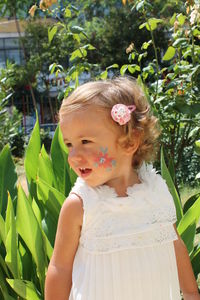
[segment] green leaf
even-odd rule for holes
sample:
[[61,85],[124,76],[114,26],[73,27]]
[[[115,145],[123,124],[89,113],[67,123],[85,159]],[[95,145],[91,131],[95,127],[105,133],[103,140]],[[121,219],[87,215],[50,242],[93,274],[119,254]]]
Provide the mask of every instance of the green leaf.
[[145,27],[146,27],[147,23],[147,22],[144,23],[139,26],[139,29],[141,29]]
[[36,180],[37,173],[38,169],[38,165],[39,155],[41,147],[40,136],[40,131],[39,126],[38,115],[36,121],[36,122],[33,130],[27,147],[26,152],[24,163],[24,165],[26,173],[27,178],[30,184],[31,179]]
[[195,252],[192,253],[192,256],[191,261],[193,270],[196,278],[197,278],[200,272],[200,247],[198,247]]
[[5,223],[6,227],[6,244],[5,242],[6,250],[6,254],[5,261],[8,267],[12,273],[15,279],[20,277],[19,266],[18,262],[19,258],[19,256],[17,246],[17,237],[15,219],[12,201],[10,195],[8,195],[8,204],[6,214],[6,219]]
[[65,199],[66,198],[64,194],[61,193],[56,189],[49,185],[44,181],[40,178],[38,178],[37,183],[37,193],[38,199],[44,203],[45,207],[50,213],[52,217],[53,220],[54,218],[55,225],[57,222],[61,207]]
[[100,74],[100,78],[103,80],[107,79],[108,73],[106,69],[105,71]]
[[30,251],[37,266],[37,273],[39,277],[41,288],[42,290],[44,287],[45,271],[46,265],[47,267],[47,262],[44,249],[44,242],[42,232],[31,206],[21,186],[19,186],[18,191],[17,213],[17,217],[16,222],[18,232]]
[[199,36],[200,34],[200,29],[199,31],[196,27],[193,31],[193,36]]
[[57,187],[56,180],[54,174],[52,163],[52,162],[43,145],[41,151],[40,155],[39,156],[38,167],[39,165],[38,172],[38,176],[48,183],[50,185],[54,185],[52,186]]
[[4,217],[7,204],[7,192],[8,190],[10,194],[13,199],[16,197],[17,193],[16,182],[17,184],[17,178],[16,169],[14,164],[12,158],[9,146],[7,144],[3,149],[0,154],[0,212]]
[[73,34],[80,34],[81,33],[88,38],[86,33],[82,27],[78,26],[72,26],[70,29]]
[[53,251],[53,249],[45,233],[42,229],[42,221],[41,212],[35,200],[33,198],[32,204],[32,208],[37,219],[37,220],[42,232],[44,240],[44,243],[45,251],[50,261]]
[[71,61],[78,57],[80,58],[88,56],[87,55],[87,51],[83,48],[79,48],[81,49],[78,49],[72,52],[72,53],[70,57],[70,61]]
[[176,52],[175,48],[171,46],[169,46],[165,54],[162,59],[164,61],[165,61],[169,60],[173,58]]
[[68,163],[68,154],[67,149],[64,143],[61,131],[59,126],[58,126],[55,132],[53,140],[51,146],[51,156],[54,173],[54,175],[56,178],[59,189],[58,189],[61,193],[67,197],[71,189],[71,184],[70,177],[69,172],[70,174],[70,169]]
[[147,42],[145,42],[143,43],[141,49],[144,50],[142,49],[146,50],[152,43],[152,40],[151,40]]
[[7,293],[9,292],[8,289],[7,283],[5,277],[5,276],[2,271],[0,267],[0,289],[4,297],[3,299],[6,300],[14,300],[17,298],[13,298]]
[[106,69],[108,70],[114,68],[118,68],[120,66],[118,64],[114,64],[112,65],[107,67]]
[[57,29],[57,25],[53,26],[52,28],[48,28],[48,38],[50,44],[52,40],[56,33],[58,28]]
[[57,66],[56,63],[54,63],[50,65],[49,68],[50,73],[53,74],[56,67]]
[[173,26],[176,19],[176,13],[174,13],[172,17],[171,17],[169,22],[171,26],[172,25]]
[[158,24],[161,23],[163,23],[163,21],[164,20],[155,18],[151,18],[149,19],[148,20],[148,21],[144,23],[139,26],[139,29],[141,29],[145,27],[147,27],[145,28],[149,31],[152,31],[156,29]]
[[164,157],[163,148],[161,150],[161,173],[163,178],[165,179],[168,186],[170,192],[173,198],[176,209],[177,219],[177,223],[178,225],[181,219],[182,219],[183,213],[181,205],[181,202],[174,184],[170,174],[167,168]]
[[195,179],[200,179],[200,171],[195,177]]
[[176,39],[172,45],[172,46],[177,48],[181,46],[182,47],[187,47],[188,46],[188,42],[187,38],[179,38],[177,39]]
[[65,13],[64,14],[66,18],[70,18],[71,16],[71,10],[67,7],[66,6]]
[[127,70],[128,69],[128,65],[123,65],[120,69],[120,74],[123,76]]
[[29,281],[25,280],[15,279],[7,279],[7,281],[12,288],[18,295],[24,299],[29,300],[41,300],[41,295],[38,295],[37,290],[33,283]]
[[177,228],[177,229],[179,233],[183,239],[186,245],[189,252],[190,253],[191,253],[194,247],[194,239],[196,231],[196,226],[199,220],[200,216],[200,196],[195,202],[187,211],[182,218]]
[[0,217],[0,236],[5,246],[6,237],[5,228],[5,223],[3,218],[1,214]]
[[146,26],[147,30],[151,31],[149,30],[155,30],[156,29],[158,24],[161,23],[163,23],[163,20],[162,19],[150,18],[148,21],[147,25]]
[[196,140],[198,141],[195,141],[195,150],[196,154],[200,155],[200,140]]
[[178,20],[180,25],[183,25],[185,21],[186,17],[187,16],[185,16],[181,13],[182,14],[178,14],[177,17]]

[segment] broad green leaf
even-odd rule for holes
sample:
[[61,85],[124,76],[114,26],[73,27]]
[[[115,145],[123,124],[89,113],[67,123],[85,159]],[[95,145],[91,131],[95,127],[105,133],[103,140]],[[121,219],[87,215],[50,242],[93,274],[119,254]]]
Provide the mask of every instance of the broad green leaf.
[[10,297],[6,298],[8,294],[8,288],[6,282],[5,276],[2,271],[0,267],[0,289],[4,296],[4,300],[7,299],[5,300],[10,299],[8,298]]
[[19,278],[20,276],[18,260],[19,260],[19,256],[17,246],[17,237],[15,219],[12,201],[10,195],[8,195],[8,202],[6,214],[6,219],[5,223],[6,227],[6,244],[5,242],[6,250],[6,254],[5,261],[8,267],[12,273],[14,277],[15,278]]
[[17,184],[17,178],[16,169],[14,164],[12,158],[9,146],[7,144],[3,149],[0,154],[0,212],[4,217],[7,204],[7,192],[8,190],[13,200],[16,197],[17,193],[16,182]]
[[170,19],[169,23],[173,26],[176,19],[176,13],[174,13],[172,17]]
[[138,1],[140,2],[136,4],[136,9],[137,11],[141,10],[144,6],[145,1]]
[[147,23],[147,22],[144,23],[139,26],[139,29],[141,29],[145,27],[146,27]]
[[44,248],[44,242],[42,232],[31,206],[21,186],[19,186],[18,191],[17,215],[16,223],[18,232],[25,243],[29,249],[37,266],[37,272],[40,280],[41,288],[44,288],[44,284],[45,270],[47,263]]
[[71,16],[71,10],[67,7],[66,7],[64,15],[66,16],[64,17],[70,18]]
[[[188,138],[190,138],[194,136],[199,132],[200,134],[200,127],[197,127],[193,128],[190,132],[188,136]],[[200,146],[200,145],[199,144],[199,146]]]
[[57,65],[56,63],[52,63],[49,67],[49,70],[51,74],[53,74],[55,69]]
[[77,50],[73,51],[70,57],[70,61],[71,61],[78,57],[81,58],[86,56],[87,55],[87,51],[84,49],[75,49]]
[[196,140],[198,141],[195,141],[195,151],[199,156],[200,154],[200,140]]
[[96,49],[93,45],[89,44],[87,44],[81,47],[81,49],[95,50]]
[[193,31],[193,35],[195,36],[199,36],[200,34],[200,29],[199,31],[196,27]]
[[57,222],[61,207],[65,199],[66,198],[64,194],[61,193],[56,189],[49,185],[44,181],[40,178],[38,178],[37,183],[37,191],[38,199],[44,203],[45,207],[50,213],[56,224]]
[[14,279],[7,279],[7,281],[12,288],[18,295],[24,299],[29,300],[41,300],[41,295],[38,294],[36,288],[32,282],[26,280]]
[[43,145],[41,151],[40,155],[39,153],[38,170],[38,176],[48,183],[50,185],[54,185],[52,186],[57,187],[53,169],[52,162]]
[[200,172],[196,175],[195,179],[200,179]]
[[177,47],[176,48],[181,46],[182,47],[187,47],[188,45],[188,39],[186,38],[180,38],[176,39],[172,45],[173,47]]
[[5,246],[6,237],[5,228],[5,223],[3,218],[0,214],[0,236]]
[[67,149],[64,143],[61,131],[59,126],[58,126],[55,132],[53,140],[51,146],[51,156],[54,173],[55,178],[56,177],[57,182],[59,189],[58,187],[59,192],[60,192],[66,196],[68,196],[69,193],[71,189],[70,174],[69,176],[70,171],[68,163],[68,156]]
[[185,21],[186,17],[187,16],[185,16],[181,13],[182,14],[178,14],[177,17],[178,20],[180,25],[183,25]]
[[120,69],[120,74],[123,76],[127,70],[128,69],[128,65],[123,65]]
[[147,42],[145,42],[143,43],[141,49],[144,50],[142,49],[146,50],[152,43],[152,40],[151,40]]
[[33,261],[32,255],[31,254],[27,246],[23,241],[19,235],[18,249],[20,254],[20,256],[23,268],[23,278],[33,278],[37,272],[36,269],[37,267]]
[[149,30],[155,30],[157,27],[158,23],[163,23],[163,20],[162,19],[150,18],[148,21],[148,23],[146,25],[147,30],[151,31]]
[[128,65],[128,71],[132,74],[136,71],[135,66],[136,65]]
[[165,54],[162,59],[162,60],[166,61],[169,60],[173,58],[176,52],[175,48],[171,46],[169,46]]
[[42,232],[44,240],[44,243],[45,251],[49,259],[49,261],[51,257],[53,252],[53,249],[45,233],[42,228],[42,222],[41,213],[39,208],[35,200],[33,198],[32,204],[32,208],[37,219],[37,220]]
[[84,36],[88,38],[86,33],[82,27],[78,26],[72,26],[70,29],[73,34],[78,34],[82,33]]
[[183,213],[185,214],[189,208],[193,205],[200,195],[200,193],[196,193],[198,194],[195,194],[188,198],[185,203],[183,209]]
[[177,228],[177,229],[179,233],[183,239],[188,249],[189,253],[191,253],[194,247],[194,239],[196,230],[196,226],[199,220],[200,216],[200,196],[195,202],[187,211],[182,218]]
[[167,168],[164,157],[163,148],[161,150],[161,173],[163,178],[165,179],[168,186],[170,192],[173,198],[176,209],[177,219],[177,223],[178,225],[183,215],[182,207],[181,206],[181,202],[178,194],[172,179],[170,174]]
[[100,74],[100,78],[103,80],[107,79],[108,73],[106,69],[105,71]]
[[120,66],[118,64],[114,64],[112,65],[107,67],[106,69],[108,70],[112,68],[118,68]]
[[57,25],[53,26],[53,27],[48,29],[48,38],[50,44],[52,40],[56,33],[58,28],[57,29]]
[[163,20],[161,19],[151,18],[147,20],[148,21],[144,23],[139,26],[139,29],[141,29],[145,27],[147,27],[145,28],[149,31],[152,31],[156,29],[158,24],[161,23],[163,23]]
[[5,260],[0,254],[0,267],[5,273],[7,277],[11,276],[9,275],[9,271],[5,262]]
[[37,115],[37,119],[33,130],[27,147],[26,152],[24,163],[26,174],[29,184],[31,180],[31,179],[36,180],[38,165],[39,155],[41,147],[40,137],[40,133],[38,117]]
[[198,247],[195,252],[192,253],[191,261],[193,270],[196,278],[197,278],[200,272],[200,247]]

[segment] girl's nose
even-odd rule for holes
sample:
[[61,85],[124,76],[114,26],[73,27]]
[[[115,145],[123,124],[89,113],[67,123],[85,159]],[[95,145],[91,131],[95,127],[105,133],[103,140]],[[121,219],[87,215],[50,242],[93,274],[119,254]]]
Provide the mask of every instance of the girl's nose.
[[83,160],[83,156],[81,152],[77,149],[73,149],[69,152],[68,157],[69,160],[74,162],[78,162]]

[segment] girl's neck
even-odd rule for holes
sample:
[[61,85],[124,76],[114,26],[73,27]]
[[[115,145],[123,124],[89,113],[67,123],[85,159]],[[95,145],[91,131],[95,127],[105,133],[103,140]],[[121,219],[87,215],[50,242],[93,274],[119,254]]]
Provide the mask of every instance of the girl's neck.
[[132,168],[128,171],[130,172],[127,171],[125,175],[117,177],[105,184],[115,189],[116,192],[119,197],[126,197],[127,195],[127,188],[134,185],[135,184],[140,184],[141,182],[136,171]]

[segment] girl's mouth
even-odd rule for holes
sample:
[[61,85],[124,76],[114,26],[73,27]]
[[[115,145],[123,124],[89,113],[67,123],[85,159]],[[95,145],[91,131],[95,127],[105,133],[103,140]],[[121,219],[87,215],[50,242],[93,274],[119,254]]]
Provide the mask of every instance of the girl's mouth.
[[90,176],[90,174],[92,171],[92,169],[86,168],[79,168],[79,170],[81,174],[82,177],[87,177],[89,174]]

